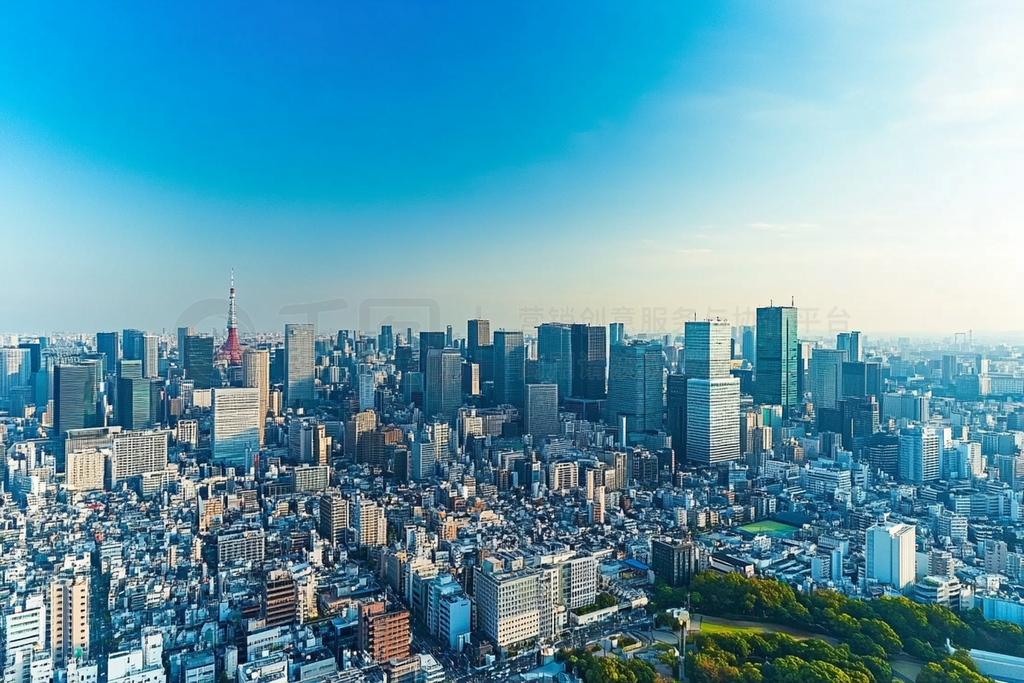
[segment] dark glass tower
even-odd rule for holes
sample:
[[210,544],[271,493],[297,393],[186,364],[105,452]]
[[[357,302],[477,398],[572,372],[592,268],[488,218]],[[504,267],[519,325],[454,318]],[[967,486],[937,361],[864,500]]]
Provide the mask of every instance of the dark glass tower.
[[99,379],[98,375],[99,363],[93,361],[75,365],[58,365],[54,367],[54,429],[53,434],[57,468],[59,472],[65,472],[64,438],[69,430],[104,426],[97,410],[98,390]]
[[572,374],[571,383],[571,395],[576,398],[591,399],[604,399],[606,395],[606,379],[607,357],[606,328],[602,326],[592,326],[584,324],[573,324],[571,331]]
[[428,355],[430,349],[444,349],[446,346],[446,332],[420,332],[419,337],[419,371],[425,375]]
[[756,350],[757,348],[755,391],[755,403],[763,405],[781,405],[786,413],[797,405],[798,356],[797,311],[796,307],[763,307],[757,309]]
[[115,372],[118,366],[118,362],[121,358],[119,334],[116,332],[97,332],[96,339],[97,351],[104,354],[106,357],[105,367],[107,372],[111,373]]
[[500,330],[494,333],[494,395],[496,403],[512,405],[519,409],[521,416],[525,409],[525,367],[526,351],[522,331],[508,331]]
[[213,366],[214,360],[214,341],[211,335],[187,335],[185,339],[184,361],[183,361],[186,377],[193,380],[195,389],[208,389],[213,386],[214,370]]

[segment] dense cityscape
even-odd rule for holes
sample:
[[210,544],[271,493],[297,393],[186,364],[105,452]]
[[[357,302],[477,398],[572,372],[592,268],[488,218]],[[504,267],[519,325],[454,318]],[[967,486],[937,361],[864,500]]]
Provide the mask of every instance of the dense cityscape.
[[[760,306],[750,326],[722,319],[686,320],[681,334],[636,334],[623,323],[543,322],[530,329],[493,330],[487,319],[470,319],[462,329],[375,328],[321,333],[311,324],[286,324],[282,333],[239,334],[233,281],[225,330],[215,336],[192,329],[0,336],[0,491],[3,683],[325,683],[613,679],[612,666],[631,681],[680,678],[682,651],[697,681],[783,680],[781,660],[727,674],[708,663],[724,630],[744,635],[741,616],[844,638],[835,610],[802,607],[823,594],[852,605],[898,597],[971,618],[977,632],[996,622],[1020,636],[1024,620],[1024,524],[1020,519],[1024,470],[1024,361],[1021,347],[975,343],[968,332],[939,341],[873,338],[850,328],[802,340],[797,306]],[[852,620],[855,637],[842,667],[876,667],[864,681],[943,680],[927,661],[951,661],[941,643],[907,638],[895,618]],[[974,647],[970,671],[1012,682],[1024,660]],[[787,586],[785,618],[729,591],[768,590],[766,580]]]

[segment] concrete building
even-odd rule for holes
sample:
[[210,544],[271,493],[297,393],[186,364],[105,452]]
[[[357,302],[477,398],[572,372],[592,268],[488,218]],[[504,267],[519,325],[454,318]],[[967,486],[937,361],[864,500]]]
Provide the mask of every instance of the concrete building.
[[914,581],[916,572],[916,527],[908,524],[888,522],[872,526],[866,532],[865,561],[865,571],[867,580],[890,586],[898,590],[903,590]]
[[260,403],[259,388],[215,388],[212,392],[212,412],[211,448],[213,460],[218,463],[244,469],[248,467],[251,456],[259,450],[259,429],[263,421],[260,415]]

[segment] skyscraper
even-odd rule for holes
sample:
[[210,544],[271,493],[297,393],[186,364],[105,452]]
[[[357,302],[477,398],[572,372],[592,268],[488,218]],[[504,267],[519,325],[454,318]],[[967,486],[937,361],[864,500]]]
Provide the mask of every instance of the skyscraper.
[[844,362],[842,368],[842,396],[851,397],[882,396],[881,364],[876,362]]
[[194,381],[194,389],[209,389],[213,387],[214,379],[214,341],[212,336],[206,335],[187,335],[184,340],[184,348],[182,362],[186,377]]
[[[611,348],[608,378],[608,392],[605,407],[605,418],[608,423],[619,425],[619,417],[625,417],[627,434],[662,429],[664,406],[664,364],[661,343],[644,341],[628,341]],[[591,330],[605,331],[603,327],[591,327]]]
[[866,579],[902,590],[915,580],[916,572],[916,547],[915,543],[916,527],[908,524],[887,522],[873,526],[866,530],[865,559]]
[[243,387],[258,389],[260,398],[259,444],[262,448],[264,442],[265,419],[269,408],[269,390],[270,386],[269,369],[269,351],[265,349],[256,349],[248,348],[242,353]]
[[682,374],[669,374],[666,379],[666,404],[667,408],[666,429],[671,439],[672,446],[678,460],[682,459],[686,453],[687,390],[687,377]]
[[105,365],[107,373],[115,373],[118,362],[121,358],[121,351],[119,335],[117,332],[98,332],[96,336],[96,345],[98,353],[103,353],[106,357],[106,361]]
[[458,350],[451,348],[429,349],[427,353],[426,372],[424,380],[424,413],[428,418],[441,415],[447,418],[453,417],[462,403],[462,357]]
[[572,369],[571,326],[563,323],[545,323],[537,327],[537,358],[541,383],[556,384],[558,391],[558,397],[561,401],[570,396],[572,380]]
[[379,351],[385,354],[393,353],[394,349],[394,342],[393,325],[382,325],[378,338],[378,347]]
[[830,349],[815,349],[810,365],[810,385],[811,399],[816,411],[823,409],[834,409],[843,395],[842,388],[842,369],[847,357],[846,350]]
[[861,346],[861,332],[857,331],[838,333],[836,346],[837,350],[843,350],[847,352],[847,357],[850,362],[860,362],[863,358]]
[[350,524],[350,501],[338,492],[327,492],[321,498],[319,504],[319,512],[318,531],[321,537],[331,545],[345,541],[345,533]]
[[259,450],[259,426],[262,421],[260,414],[259,392],[258,388],[213,388],[211,406],[212,425],[211,436],[211,454],[214,462],[243,469],[248,466],[248,456]]
[[84,661],[89,660],[89,618],[90,596],[88,577],[59,578],[50,584],[50,603],[51,607],[50,630],[51,655],[54,667],[66,668],[69,662],[77,657]]
[[142,337],[142,346],[143,376],[146,378],[155,378],[159,377],[158,348],[159,338],[155,335],[145,333]]
[[137,360],[144,361],[144,345],[143,338],[145,334],[142,330],[126,329],[123,332],[122,341],[123,345],[122,352],[122,358],[129,360]]
[[558,387],[553,384],[526,384],[524,432],[530,434],[536,439],[559,434],[558,409]]
[[571,379],[571,395],[576,398],[591,399],[603,399],[606,395],[606,371],[608,364],[608,349],[606,343],[606,329],[602,326],[592,326],[584,324],[573,324],[571,331],[572,374]]
[[513,405],[522,413],[525,407],[525,365],[526,353],[522,331],[510,331],[500,330],[494,333],[494,394],[496,403]]
[[0,348],[0,401],[11,399],[12,389],[29,386],[31,379],[31,354],[28,348],[12,348]]
[[446,347],[445,332],[434,332],[424,331],[419,333],[419,371],[425,375],[427,360],[430,349],[443,349]]
[[939,480],[941,476],[942,442],[939,435],[933,427],[916,426],[912,425],[900,430],[899,441],[899,479],[905,483],[922,484]]
[[742,349],[742,358],[747,361],[753,366],[756,362],[756,354],[755,327],[747,325],[742,327],[741,343]]
[[625,340],[624,327],[624,323],[620,322],[613,322],[608,325],[609,339],[609,345],[612,346],[621,343]]
[[315,384],[314,380],[315,360],[314,326],[310,324],[287,324],[285,328],[285,392],[284,399],[288,406],[293,407],[309,405],[315,399]]
[[687,321],[685,325],[684,366],[687,378],[686,399],[686,457],[689,462],[710,466],[736,459],[740,457],[740,380],[731,376],[731,325],[725,320]]
[[194,327],[177,327],[177,351],[179,360],[179,364],[183,366],[185,355],[185,338],[196,334]]
[[485,319],[472,319],[467,322],[467,340],[466,355],[467,361],[480,365],[479,378],[481,383],[493,380],[493,348],[490,329],[490,321]]
[[797,378],[798,362],[797,311],[796,307],[763,307],[757,309],[756,347],[757,351],[755,391],[755,403],[781,405],[787,413],[797,404]]
[[152,385],[152,380],[146,378],[121,376],[117,380],[117,392],[115,404],[115,420],[118,425],[131,430],[144,430],[153,426]]
[[65,472],[64,439],[68,430],[103,426],[97,410],[98,390],[98,381],[97,372],[99,364],[93,361],[74,365],[55,365],[53,386],[54,396],[54,447],[58,472]]

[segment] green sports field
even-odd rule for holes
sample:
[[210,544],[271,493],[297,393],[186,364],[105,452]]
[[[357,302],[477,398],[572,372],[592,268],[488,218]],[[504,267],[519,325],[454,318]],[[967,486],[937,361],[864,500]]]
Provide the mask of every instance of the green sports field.
[[760,534],[782,538],[790,538],[797,529],[793,526],[772,520],[761,520],[739,527],[740,531],[753,535]]

